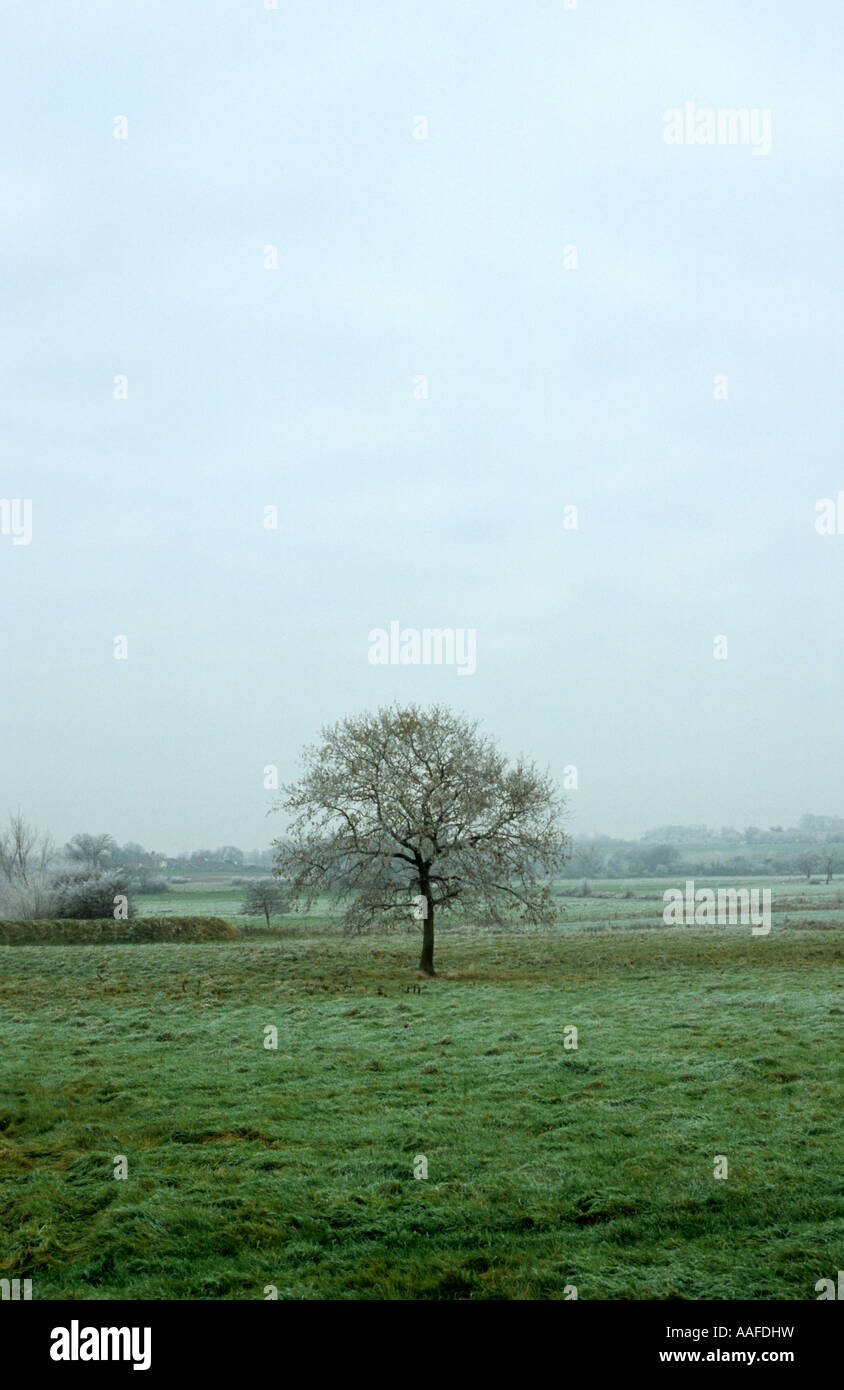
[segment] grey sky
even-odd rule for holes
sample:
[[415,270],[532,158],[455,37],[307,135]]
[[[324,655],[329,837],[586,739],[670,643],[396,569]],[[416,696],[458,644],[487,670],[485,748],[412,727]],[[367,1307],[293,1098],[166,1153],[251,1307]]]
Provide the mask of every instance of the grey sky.
[[[33,499],[32,544],[0,535],[5,640],[3,800],[61,839],[87,828],[169,851],[206,844],[263,845],[283,827],[265,816],[264,766],[293,775],[297,750],[326,722],[392,699],[444,700],[479,717],[507,751],[578,769],[571,828],[628,835],[665,822],[791,824],[805,811],[841,813],[842,584],[844,536],[815,533],[815,502],[841,490],[841,5],[650,3],[363,0],[361,4],[254,0],[46,4],[6,6],[2,48],[3,447],[0,497]],[[370,665],[367,634],[397,619],[405,627],[475,628],[478,668]],[[771,109],[772,148],[665,145],[664,111],[684,105]],[[728,636],[728,660],[713,659],[715,634]],[[578,506],[579,530],[563,529],[565,506]],[[265,506],[279,506],[278,530],[263,528]],[[728,400],[714,400],[715,375],[728,376]],[[113,399],[113,379],[128,376],[128,400]],[[278,270],[264,270],[265,246],[278,246]],[[116,635],[128,637],[128,660],[113,659]],[[127,116],[128,140],[112,136],[116,116]],[[577,246],[578,268],[564,269],[565,247]],[[428,119],[428,139],[413,138],[416,117]]]

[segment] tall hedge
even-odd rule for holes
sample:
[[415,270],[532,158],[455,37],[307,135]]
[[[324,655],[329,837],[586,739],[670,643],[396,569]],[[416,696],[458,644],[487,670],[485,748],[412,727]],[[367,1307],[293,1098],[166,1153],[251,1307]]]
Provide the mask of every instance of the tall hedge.
[[33,921],[0,921],[0,944],[88,944],[177,943],[237,940],[241,934],[233,924],[217,917],[180,917],[76,920],[64,919]]

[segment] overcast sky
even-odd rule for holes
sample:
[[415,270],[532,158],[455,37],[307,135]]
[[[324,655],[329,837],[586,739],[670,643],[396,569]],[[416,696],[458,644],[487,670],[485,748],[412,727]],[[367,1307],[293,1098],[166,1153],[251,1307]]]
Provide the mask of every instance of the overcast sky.
[[[844,534],[818,535],[815,503],[842,490],[842,6],[834,0],[772,5],[770,1],[566,0],[280,0],[275,10],[258,0],[21,0],[4,5],[0,46],[3,438],[0,497],[32,500],[31,543],[0,534],[4,642],[2,800],[57,837],[101,829],[167,852],[209,844],[266,845],[283,824],[266,814],[265,766],[294,775],[298,751],[327,722],[393,700],[444,701],[481,719],[505,750],[579,777],[569,796],[571,830],[631,836],[660,823],[791,824],[804,812],[841,813]],[[371,664],[369,633],[390,626],[476,630],[477,667]],[[770,152],[746,144],[666,144],[666,110],[770,111]]]

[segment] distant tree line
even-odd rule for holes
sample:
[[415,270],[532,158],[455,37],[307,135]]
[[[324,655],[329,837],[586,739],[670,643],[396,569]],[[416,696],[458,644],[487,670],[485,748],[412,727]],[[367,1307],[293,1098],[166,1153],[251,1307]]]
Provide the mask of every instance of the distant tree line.
[[717,831],[704,826],[664,826],[647,832],[636,842],[599,835],[574,839],[569,861],[560,867],[560,878],[574,879],[663,877],[684,874],[690,877],[718,875],[748,876],[778,874],[798,874],[809,880],[821,876],[827,884],[844,871],[844,817],[803,815],[797,827],[772,827],[765,831],[753,826],[740,831],[727,826]]
[[[78,832],[61,848],[29,824],[19,811],[10,815],[5,830],[0,830],[0,915],[10,919],[93,918],[112,916],[117,898],[125,898],[127,915],[133,915],[135,897],[169,892],[170,885],[209,875],[231,875],[230,882],[245,889],[243,913],[266,917],[287,910],[288,891],[266,877],[285,841],[276,841],[276,849],[245,851],[231,845],[166,855],[130,841],[121,845],[108,833]],[[795,875],[828,883],[844,872],[844,817],[806,814],[795,827],[746,828],[668,825],[646,831],[639,840],[625,840],[599,834],[572,839],[569,855],[558,863],[557,878],[579,880],[712,876]],[[336,851],[323,875],[323,888],[343,894],[350,889],[357,873],[353,857]],[[383,872],[398,887],[402,876],[389,865]]]

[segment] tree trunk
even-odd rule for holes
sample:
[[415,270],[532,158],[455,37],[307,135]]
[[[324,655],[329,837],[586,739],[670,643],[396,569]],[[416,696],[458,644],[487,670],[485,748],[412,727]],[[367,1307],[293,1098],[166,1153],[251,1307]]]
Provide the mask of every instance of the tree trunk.
[[425,898],[427,911],[423,921],[423,943],[419,966],[420,972],[431,976],[435,975],[433,956],[434,956],[434,905],[432,896],[429,886],[422,884],[422,891]]
[[265,909],[266,925],[268,929],[270,925],[270,917],[269,910],[265,905]]

